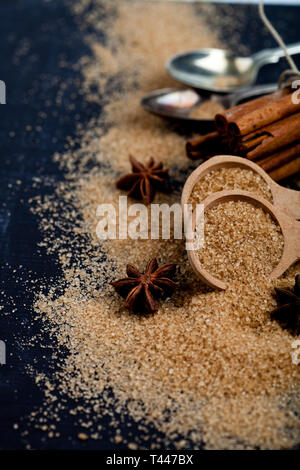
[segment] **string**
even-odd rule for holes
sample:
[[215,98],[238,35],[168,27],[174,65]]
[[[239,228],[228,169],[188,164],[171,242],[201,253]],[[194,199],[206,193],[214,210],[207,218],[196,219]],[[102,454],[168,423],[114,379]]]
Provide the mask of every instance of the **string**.
[[266,16],[264,9],[264,0],[260,0],[259,9],[259,14],[261,19],[274,38],[282,49],[285,55],[286,59],[289,64],[291,68],[287,70],[282,73],[279,79],[279,88],[290,85],[293,80],[300,77],[300,73],[294,61],[289,53],[285,44],[280,34],[276,30]]

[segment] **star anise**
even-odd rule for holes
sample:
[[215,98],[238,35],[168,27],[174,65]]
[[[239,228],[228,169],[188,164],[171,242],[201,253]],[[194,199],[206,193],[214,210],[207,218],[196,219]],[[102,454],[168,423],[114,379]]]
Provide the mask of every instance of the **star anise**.
[[175,273],[176,267],[174,264],[163,265],[159,267],[156,259],[154,258],[148,262],[145,273],[141,273],[137,268],[132,265],[128,264],[126,270],[129,277],[112,282],[112,284],[115,289],[125,300],[125,306],[129,309],[135,312],[142,311],[149,313],[157,312],[159,305],[158,299],[172,293],[173,291],[179,285],[172,278]]
[[295,278],[295,284],[293,290],[283,289],[279,288],[275,288],[276,295],[279,306],[271,312],[271,318],[276,320],[284,327],[291,330],[294,334],[299,335],[300,333],[300,275],[298,274]]
[[156,191],[159,190],[163,192],[166,192],[170,190],[170,186],[168,184],[168,179],[169,177],[167,169],[163,169],[163,165],[161,162],[155,163],[154,159],[151,157],[145,165],[137,161],[134,157],[130,156],[129,158],[132,166],[132,172],[125,175],[116,182],[116,188],[128,191],[128,196],[131,196],[137,199],[142,199],[145,204],[149,204],[153,201]]

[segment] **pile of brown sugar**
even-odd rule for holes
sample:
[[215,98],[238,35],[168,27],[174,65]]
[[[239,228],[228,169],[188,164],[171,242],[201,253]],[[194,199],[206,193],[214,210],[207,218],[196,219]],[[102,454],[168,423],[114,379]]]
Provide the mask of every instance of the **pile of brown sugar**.
[[[299,441],[299,421],[297,415],[299,391],[299,370],[291,359],[293,336],[270,319],[270,311],[277,305],[272,294],[274,285],[291,286],[299,265],[292,268],[278,281],[271,283],[265,278],[249,284],[235,279],[224,292],[210,290],[195,277],[188,263],[183,240],[115,240],[99,241],[96,236],[96,207],[103,202],[117,206],[120,193],[114,186],[114,181],[129,168],[128,155],[132,154],[144,163],[152,155],[168,167],[178,189],[169,195],[157,194],[155,203],[180,202],[180,189],[192,168],[185,155],[183,138],[166,122],[142,110],[138,102],[143,94],[174,83],[164,72],[164,62],[171,55],[187,49],[218,46],[218,40],[207,25],[207,15],[217,16],[214,6],[205,5],[196,11],[192,5],[146,2],[117,2],[112,15],[103,15],[103,4],[92,11],[86,7],[89,2],[82,0],[73,4],[82,25],[89,23],[108,33],[104,48],[94,36],[87,39],[94,53],[94,59],[84,58],[79,66],[85,75],[87,99],[96,100],[98,94],[106,97],[103,114],[86,129],[80,129],[81,148],[54,157],[67,172],[67,178],[56,188],[56,196],[37,201],[35,212],[39,214],[44,238],[42,245],[49,253],[56,254],[61,264],[62,278],[50,287],[49,293],[39,293],[35,305],[36,317],[44,319],[45,331],[56,338],[58,348],[53,353],[58,366],[49,378],[34,371],[36,382],[45,390],[45,403],[42,412],[43,420],[57,418],[65,396],[75,400],[71,415],[83,414],[80,429],[74,429],[74,436],[80,434],[96,440],[103,436],[102,417],[108,417],[114,444],[125,442],[121,424],[126,414],[138,424],[139,434],[127,430],[125,443],[130,448],[162,448],[251,449],[255,448],[274,449],[292,447]],[[177,277],[181,287],[171,298],[164,301],[156,314],[137,316],[126,310],[121,299],[110,286],[110,280],[124,277],[126,263],[132,263],[142,270],[149,258],[156,256],[160,263],[176,263],[178,267]],[[121,85],[111,90],[112,77]],[[90,93],[90,85],[95,85],[99,93]],[[68,355],[59,354],[62,348]]]
[[205,221],[204,230],[205,234],[204,247],[198,250],[198,255],[203,267],[217,278],[229,281],[234,280],[250,285],[269,275],[278,263],[282,255],[284,242],[280,228],[268,213],[246,201],[229,201],[218,204],[205,213]]

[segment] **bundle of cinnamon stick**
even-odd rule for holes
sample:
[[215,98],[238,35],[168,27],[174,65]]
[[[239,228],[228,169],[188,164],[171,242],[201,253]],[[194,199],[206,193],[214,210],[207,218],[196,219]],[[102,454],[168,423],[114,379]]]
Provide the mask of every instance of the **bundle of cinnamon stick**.
[[292,96],[293,90],[290,87],[245,103],[244,103],[215,116],[215,132],[189,140],[186,145],[187,156],[192,159],[205,159],[218,154],[233,154],[246,157],[260,165],[276,182],[300,172],[300,104],[293,103]]

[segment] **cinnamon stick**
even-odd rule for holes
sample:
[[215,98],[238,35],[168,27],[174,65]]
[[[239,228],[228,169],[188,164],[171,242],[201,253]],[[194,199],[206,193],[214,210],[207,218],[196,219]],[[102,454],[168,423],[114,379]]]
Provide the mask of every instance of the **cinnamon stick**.
[[280,181],[284,179],[294,175],[300,172],[300,156],[288,163],[276,169],[272,170],[268,175],[276,181]]
[[275,102],[290,93],[289,89],[284,89],[274,93],[262,96],[262,97],[243,103],[216,115],[215,118],[215,124],[217,131],[221,134],[226,134],[228,131],[228,127],[230,123],[234,122],[238,119],[247,114],[259,109],[267,104]]
[[236,151],[240,153],[245,154],[251,150],[252,150],[262,143],[265,138],[270,135],[271,134],[269,134],[265,132],[256,132],[251,134],[250,134],[245,138],[241,140],[236,137],[236,142],[237,142],[235,150]]
[[298,104],[293,103],[292,98],[292,94],[290,93],[280,98],[265,104],[264,105],[242,115],[237,116],[234,121],[229,124],[228,128],[237,135],[246,135],[279,120],[296,113],[300,111],[300,103]]
[[264,170],[268,172],[277,168],[291,161],[296,157],[300,156],[300,141],[294,145],[289,146],[257,162],[257,164],[261,166]]
[[194,159],[204,158],[215,151],[213,150],[220,147],[220,137],[217,131],[208,134],[191,139],[186,142],[186,153],[189,158]]
[[278,150],[291,144],[299,140],[300,128],[300,113],[292,115],[267,126],[263,129],[266,133],[270,134],[265,137],[259,145],[249,152],[247,154],[247,158],[252,160],[256,160],[259,158],[278,151]]

